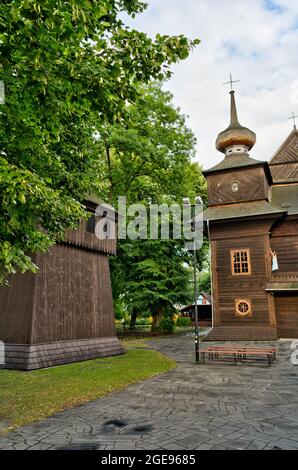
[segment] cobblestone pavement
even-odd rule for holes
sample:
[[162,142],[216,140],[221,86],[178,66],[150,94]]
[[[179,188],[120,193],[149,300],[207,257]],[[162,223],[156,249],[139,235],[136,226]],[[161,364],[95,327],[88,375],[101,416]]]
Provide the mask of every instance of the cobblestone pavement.
[[290,364],[290,341],[280,341],[276,343],[279,349],[277,362],[273,366],[241,364],[233,365],[228,363],[199,365],[194,363],[193,337],[181,337],[155,340],[149,343],[152,347],[173,358],[178,362],[177,368],[161,375],[133,385],[122,391],[113,393],[105,397],[57,414],[41,422],[23,427],[16,431],[0,438],[0,449],[121,449],[170,450],[221,449],[298,449],[298,367]]

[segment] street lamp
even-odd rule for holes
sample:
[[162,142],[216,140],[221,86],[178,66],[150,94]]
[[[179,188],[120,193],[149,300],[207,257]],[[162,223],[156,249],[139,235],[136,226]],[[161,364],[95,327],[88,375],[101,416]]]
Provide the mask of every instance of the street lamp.
[[[198,307],[198,292],[197,271],[197,267],[196,252],[199,247],[197,245],[197,239],[194,235],[192,247],[188,247],[188,250],[193,252],[193,259],[194,281],[194,298],[195,304],[194,302],[195,308],[195,362],[200,363],[199,335]],[[196,213],[195,209],[198,205],[203,209],[203,203],[202,198],[199,196],[195,198],[195,206],[191,206],[189,198],[184,198],[183,201],[184,206],[191,207],[192,211],[191,216],[191,222],[193,231],[195,231],[196,225],[195,221]]]
[[197,278],[197,274],[196,253],[196,243],[194,239],[193,258],[194,280],[194,287],[195,309],[195,358],[196,362],[200,363],[199,342],[199,333],[198,312],[198,293]]

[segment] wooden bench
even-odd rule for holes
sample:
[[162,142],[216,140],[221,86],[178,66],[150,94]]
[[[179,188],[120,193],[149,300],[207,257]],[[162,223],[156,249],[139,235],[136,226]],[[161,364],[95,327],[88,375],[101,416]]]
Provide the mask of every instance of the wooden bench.
[[273,359],[276,360],[276,356],[277,348],[275,347],[257,347],[247,346],[227,345],[228,346],[222,345],[213,345],[215,346],[210,346],[203,349],[208,349],[217,350],[219,351],[228,349],[231,350],[240,351],[244,353],[255,352],[267,353],[273,356]]
[[276,358],[276,348],[268,348],[246,347],[241,347],[231,345],[233,346],[211,346],[201,349],[200,351],[202,363],[206,363],[206,355],[210,360],[223,358],[224,359],[233,360],[234,364],[238,362],[243,362],[253,360],[261,360],[266,361],[268,366],[270,366]]

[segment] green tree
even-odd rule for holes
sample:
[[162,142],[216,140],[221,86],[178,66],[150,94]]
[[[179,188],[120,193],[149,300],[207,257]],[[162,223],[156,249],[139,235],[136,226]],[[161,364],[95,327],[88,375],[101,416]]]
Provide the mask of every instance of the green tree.
[[[138,315],[153,315],[153,329],[157,327],[164,315],[169,317],[176,311],[175,304],[187,304],[193,302],[194,298],[193,283],[192,285],[193,270],[188,267],[192,264],[192,253],[187,252],[183,241],[175,240],[125,240],[118,244],[117,258],[111,259],[111,266],[114,300],[126,305],[131,313],[131,326],[133,327]],[[201,250],[197,252],[197,265],[199,271],[204,264],[208,250],[208,245],[206,241]]]
[[135,103],[126,108],[126,123],[106,124],[99,131],[99,141],[105,160],[105,173],[106,179],[109,183],[105,196],[111,203],[117,204],[117,195],[126,195],[128,203],[141,202],[151,203],[166,202],[181,202],[183,197],[201,195],[206,199],[206,184],[199,165],[192,162],[195,152],[196,140],[194,134],[186,125],[185,118],[181,111],[173,106],[171,93],[164,91],[161,83],[156,82],[145,86],[140,86],[139,95]]
[[[168,203],[177,202],[181,204],[183,197],[200,195],[206,200],[206,182],[202,175],[200,166],[192,161],[195,153],[196,140],[192,132],[187,126],[181,111],[173,106],[171,94],[162,90],[161,85],[157,83],[142,87],[141,97],[127,109],[128,119],[125,126],[115,125],[106,126],[99,132],[102,149],[106,159],[106,173],[109,184],[106,197],[115,205],[118,195],[126,195],[128,203],[143,202],[149,209],[150,203]],[[111,261],[114,302],[126,303],[131,312],[131,327],[139,314],[152,314],[154,319],[153,328],[157,326],[164,315],[172,315],[176,303],[187,303],[193,301],[193,292],[191,279],[192,271],[189,267],[192,262],[192,256],[185,250],[183,240],[127,240],[118,242],[118,256]],[[198,256],[198,265],[202,267],[207,255],[208,248],[206,243]]]
[[206,292],[210,294],[211,294],[211,276],[210,271],[204,272],[202,272],[198,280],[199,286],[200,291]]
[[155,79],[161,79],[170,75],[169,64],[187,57],[190,50],[198,41],[189,41],[183,36],[173,37],[158,35],[154,41],[141,32],[128,29],[119,18],[119,13],[125,12],[132,16],[144,10],[146,4],[138,0],[2,0],[0,7],[0,80],[5,83],[6,99],[0,114],[0,201],[0,284],[11,272],[36,269],[28,254],[49,248],[68,227],[74,228],[83,213],[82,202],[86,194],[94,192],[100,194],[105,188],[104,170],[98,157],[99,149],[93,138],[99,122],[119,122],[125,118],[127,103],[137,100],[139,84]]
[[118,258],[112,261],[113,272],[115,270],[118,277],[120,272],[125,280],[122,284],[122,298],[129,307],[133,315],[131,326],[134,326],[137,313],[150,313],[154,319],[153,328],[157,327],[164,314],[174,311],[174,304],[183,301],[187,302],[189,298],[189,272],[182,262],[187,260],[187,254],[184,250],[182,245],[173,240],[152,240],[128,240],[120,244],[118,250]]

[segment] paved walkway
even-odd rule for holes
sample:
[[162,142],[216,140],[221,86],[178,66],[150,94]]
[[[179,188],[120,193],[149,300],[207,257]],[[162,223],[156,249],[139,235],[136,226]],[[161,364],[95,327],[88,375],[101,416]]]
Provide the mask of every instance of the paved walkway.
[[162,375],[131,386],[125,390],[60,413],[36,424],[24,426],[16,432],[8,434],[0,439],[0,449],[143,449],[147,450],[154,449],[184,450],[207,449],[298,449],[298,366],[292,366],[290,362],[290,342],[281,341],[277,343],[279,350],[277,363],[270,367],[263,365],[247,365],[217,364],[196,365],[193,361],[193,338],[187,337],[154,340],[150,344],[155,348],[179,362],[177,368]]

